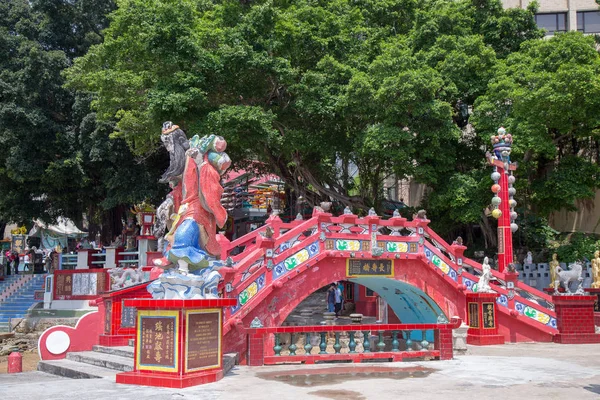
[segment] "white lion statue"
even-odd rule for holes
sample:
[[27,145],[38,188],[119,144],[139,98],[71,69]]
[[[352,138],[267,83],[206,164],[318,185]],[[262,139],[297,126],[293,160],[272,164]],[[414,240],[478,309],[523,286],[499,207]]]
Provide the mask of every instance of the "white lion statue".
[[[563,270],[560,266],[556,267],[557,273],[557,280],[554,282],[555,294],[558,294],[558,288],[561,283],[565,290],[565,294],[584,294],[582,283],[583,284],[582,270],[583,268],[581,263],[577,262],[569,265],[569,270]],[[577,281],[579,284],[576,292],[574,293],[570,291],[569,284],[574,281]]]

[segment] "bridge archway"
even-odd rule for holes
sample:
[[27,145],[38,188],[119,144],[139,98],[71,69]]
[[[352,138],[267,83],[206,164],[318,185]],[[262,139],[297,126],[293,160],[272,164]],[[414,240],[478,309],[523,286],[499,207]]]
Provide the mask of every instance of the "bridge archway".
[[[256,317],[266,326],[280,326],[299,304],[311,294],[321,288],[334,282],[352,279],[376,292],[388,302],[401,321],[406,323],[437,322],[438,315],[442,314],[449,318],[455,314],[464,319],[465,301],[464,294],[458,290],[440,274],[420,259],[395,260],[393,277],[389,278],[370,277],[352,278],[347,277],[346,258],[327,257],[306,268],[293,270],[273,283],[272,290],[263,297],[259,295],[252,306],[241,310],[232,316],[239,326],[248,326]],[[247,340],[244,329],[233,329],[224,336],[224,347],[239,352],[242,358],[245,358]]]

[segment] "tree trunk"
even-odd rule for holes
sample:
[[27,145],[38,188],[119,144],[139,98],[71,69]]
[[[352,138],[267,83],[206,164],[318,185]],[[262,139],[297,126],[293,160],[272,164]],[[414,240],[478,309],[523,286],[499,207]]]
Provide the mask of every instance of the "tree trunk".
[[497,247],[497,233],[492,227],[486,215],[482,212],[481,221],[481,226],[484,238],[485,244],[486,249],[493,247]]

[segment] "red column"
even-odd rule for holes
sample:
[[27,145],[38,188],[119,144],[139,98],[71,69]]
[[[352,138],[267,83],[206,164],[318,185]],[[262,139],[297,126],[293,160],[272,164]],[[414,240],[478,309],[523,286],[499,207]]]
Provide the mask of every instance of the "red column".
[[508,188],[509,190],[508,179],[508,171],[505,171],[503,167],[497,166],[497,170],[501,176],[499,182],[501,188],[499,195],[501,202],[499,208],[501,210],[502,214],[498,221],[498,262],[499,272],[504,272],[507,268],[508,264],[513,263],[512,234],[511,227],[509,197]]

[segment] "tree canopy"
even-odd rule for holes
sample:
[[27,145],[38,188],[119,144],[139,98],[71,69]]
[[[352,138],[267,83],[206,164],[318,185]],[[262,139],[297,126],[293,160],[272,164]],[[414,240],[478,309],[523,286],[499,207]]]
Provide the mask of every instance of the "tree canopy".
[[[67,1],[35,0],[14,0],[0,3],[0,79],[0,217],[0,221],[30,222],[32,218],[41,218],[49,222],[60,216],[68,216],[79,222],[86,213],[93,225],[101,222],[103,213],[156,195],[159,189],[147,183],[154,180],[161,168],[159,163],[153,167],[151,162],[138,163],[124,140],[109,140],[108,135],[114,130],[111,120],[97,121],[95,111],[90,110],[91,93],[73,91],[64,87],[63,71],[72,64],[73,59],[85,54],[90,45],[103,42],[102,30],[108,25],[107,15],[114,7],[114,3],[105,0]],[[120,221],[121,215],[115,215],[115,220]]]
[[[0,9],[0,18],[7,21],[0,43],[12,52],[3,71],[0,101],[2,124],[11,128],[0,131],[2,144],[17,140],[39,149],[41,156],[25,147],[0,155],[1,215],[23,215],[23,210],[63,212],[74,204],[93,204],[103,209],[159,195],[156,174],[165,159],[159,145],[159,128],[164,120],[172,120],[192,134],[220,134],[229,141],[228,151],[236,168],[255,169],[280,175],[294,194],[315,203],[328,198],[359,209],[381,206],[385,178],[410,178],[429,187],[424,203],[436,229],[448,235],[479,223],[492,241],[493,232],[483,211],[491,199],[489,172],[483,157],[491,135],[502,124],[516,137],[513,158],[519,162],[517,199],[524,210],[539,217],[592,195],[599,186],[597,125],[598,55],[592,39],[572,32],[544,40],[534,21],[535,3],[526,9],[503,9],[500,0],[262,0],[258,1],[222,0],[116,0],[116,9],[99,0],[96,7],[85,7],[89,1],[19,1]],[[17,107],[28,107],[26,112],[28,125],[18,119]],[[21,189],[27,178],[32,191]],[[37,67],[20,70],[28,62]],[[348,172],[358,169],[359,179]]]

